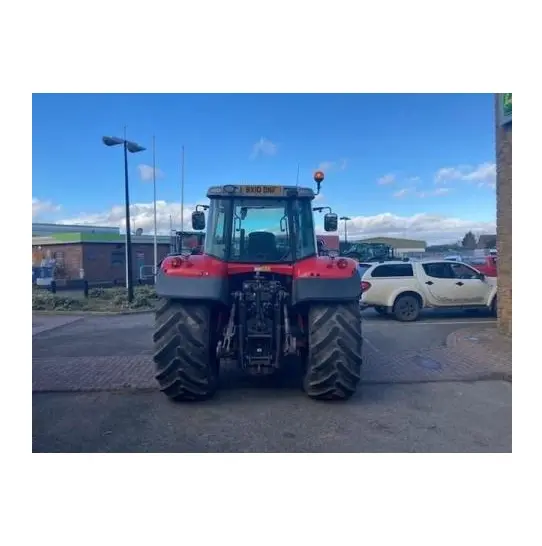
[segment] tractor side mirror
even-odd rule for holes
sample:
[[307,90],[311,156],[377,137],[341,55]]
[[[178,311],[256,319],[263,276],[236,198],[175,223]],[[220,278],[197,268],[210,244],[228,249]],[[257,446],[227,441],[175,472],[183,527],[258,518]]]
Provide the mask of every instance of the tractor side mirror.
[[192,228],[195,230],[201,230],[205,229],[206,222],[205,221],[205,215],[203,211],[194,211],[192,214]]
[[334,213],[327,213],[324,217],[324,229],[326,232],[330,232],[337,231],[338,227],[338,215]]

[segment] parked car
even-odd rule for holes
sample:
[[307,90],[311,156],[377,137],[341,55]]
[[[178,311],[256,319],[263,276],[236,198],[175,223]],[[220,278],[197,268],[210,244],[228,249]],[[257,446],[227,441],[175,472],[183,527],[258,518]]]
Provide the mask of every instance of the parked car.
[[[363,262],[358,264],[358,270],[361,278],[363,279],[363,277],[366,271],[374,265],[374,263],[369,263]],[[361,296],[360,298],[360,307],[362,310],[367,308],[368,306],[363,303],[362,298]]]
[[480,272],[490,277],[497,277],[497,258],[494,254],[489,256],[479,257],[474,257],[469,259],[465,259],[464,262],[473,267]]
[[497,282],[495,278],[488,277],[466,263],[443,260],[424,260],[417,262],[391,261],[371,265],[362,276],[362,295],[360,303],[363,307],[373,307],[379,314],[392,314],[398,321],[409,322],[417,320],[422,309],[427,308],[484,309],[496,314],[496,300]]

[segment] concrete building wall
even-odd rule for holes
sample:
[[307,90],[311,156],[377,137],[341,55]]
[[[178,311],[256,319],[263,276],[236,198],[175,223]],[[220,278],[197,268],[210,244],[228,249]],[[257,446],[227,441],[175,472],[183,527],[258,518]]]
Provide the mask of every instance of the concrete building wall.
[[499,123],[500,117],[500,97],[497,93],[495,97],[496,125],[496,153],[497,175],[496,191],[497,195],[497,235],[498,265],[498,325],[501,332],[508,335],[512,334],[512,127],[511,123],[506,127],[501,127]]

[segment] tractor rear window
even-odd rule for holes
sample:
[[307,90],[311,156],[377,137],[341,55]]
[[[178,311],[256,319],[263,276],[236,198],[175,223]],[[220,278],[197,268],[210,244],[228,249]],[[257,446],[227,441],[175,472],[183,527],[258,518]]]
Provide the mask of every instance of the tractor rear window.
[[404,264],[385,264],[377,266],[371,273],[371,277],[375,278],[398,277],[413,277],[413,270],[411,264],[406,263]]
[[215,200],[211,205],[208,235],[206,239],[206,252],[221,259],[228,259],[234,262],[290,262],[315,255],[316,251],[311,203],[307,198],[298,200],[255,198]]

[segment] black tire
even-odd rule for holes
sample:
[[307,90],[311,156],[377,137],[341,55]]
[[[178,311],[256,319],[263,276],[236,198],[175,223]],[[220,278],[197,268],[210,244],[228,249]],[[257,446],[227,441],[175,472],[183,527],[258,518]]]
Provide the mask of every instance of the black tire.
[[387,308],[383,306],[375,306],[374,309],[377,313],[383,316],[387,315],[388,313]]
[[406,295],[399,296],[396,300],[393,307],[393,314],[398,321],[405,322],[412,322],[418,319],[421,309],[420,301],[415,295],[404,294]]
[[341,304],[315,304],[310,307],[308,315],[308,350],[304,380],[304,390],[310,398],[321,400],[345,400],[350,398],[355,392],[361,377],[362,357],[362,340],[360,308],[357,302]]
[[208,399],[214,395],[218,386],[218,360],[216,356],[216,346],[212,332],[212,310],[203,302],[183,302],[166,300],[156,312],[155,330],[153,335],[154,349],[155,376],[162,392],[174,401],[194,401]]
[[498,316],[497,297],[498,296],[495,296],[492,301],[490,309],[491,314],[493,317],[497,317]]

